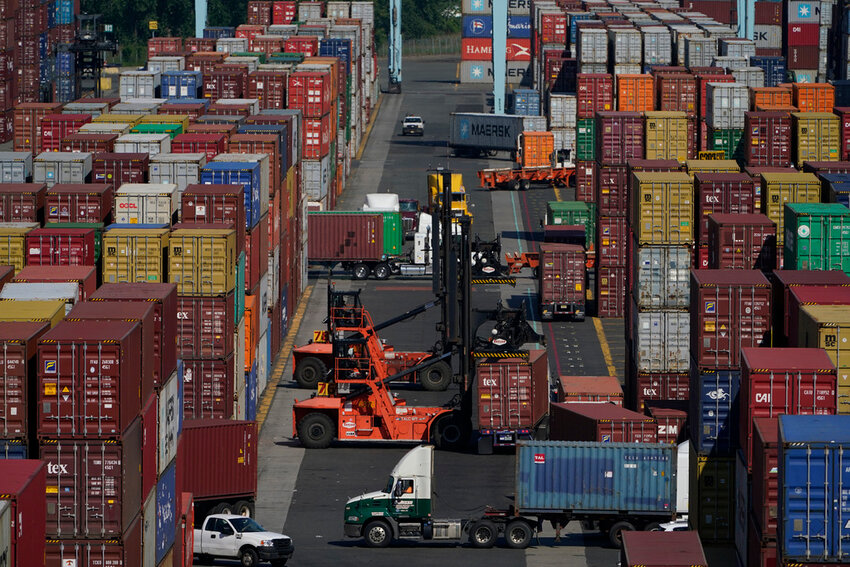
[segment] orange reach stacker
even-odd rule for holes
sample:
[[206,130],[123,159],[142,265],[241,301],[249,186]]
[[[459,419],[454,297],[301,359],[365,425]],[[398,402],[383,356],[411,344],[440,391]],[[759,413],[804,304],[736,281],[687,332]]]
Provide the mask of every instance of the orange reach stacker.
[[569,151],[555,151],[553,132],[524,132],[518,136],[516,161],[518,167],[498,168],[490,168],[478,171],[481,186],[489,189],[504,188],[515,190],[528,190],[533,182],[555,185],[569,186],[570,181],[575,172],[575,167],[569,160]]

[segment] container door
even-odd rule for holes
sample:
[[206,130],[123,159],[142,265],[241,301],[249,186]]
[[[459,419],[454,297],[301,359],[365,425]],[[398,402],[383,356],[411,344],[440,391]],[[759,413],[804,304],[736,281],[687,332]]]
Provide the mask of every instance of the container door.
[[834,477],[832,482],[833,492],[833,512],[832,524],[834,528],[829,544],[834,557],[845,562],[850,558],[850,496],[847,489],[850,485],[850,453],[844,448],[840,448],[831,452],[832,460],[831,466]]
[[78,515],[79,504],[78,499],[79,491],[77,484],[81,480],[78,469],[79,463],[77,456],[77,445],[72,442],[66,443],[54,442],[40,447],[41,460],[45,461],[47,470],[46,487],[47,511],[46,516],[47,524],[46,533],[48,537],[62,537],[66,538],[78,536],[82,531],[82,527]]
[[834,539],[829,520],[830,513],[827,490],[832,480],[830,473],[830,451],[814,450],[810,452],[806,448],[787,449],[784,454],[784,469],[782,473],[782,511],[781,516],[783,541],[779,543],[786,557],[793,558],[816,557],[827,557],[830,544]]
[[156,567],[156,525],[157,521],[156,512],[156,489],[154,488],[147,497],[142,514],[143,527],[142,540],[142,567]]
[[17,557],[13,554],[12,537],[12,526],[13,516],[10,501],[0,501],[0,559],[2,559],[4,564],[13,565],[17,565]]
[[[124,479],[122,463],[122,450],[120,445],[103,442],[81,444],[81,470],[85,480],[79,486],[80,515],[84,517],[85,526],[84,533],[89,538],[109,538],[122,535],[122,505],[124,498]],[[128,499],[127,505],[130,506],[133,499]],[[137,490],[141,491],[140,486],[136,485]],[[138,507],[138,499],[134,499]]]

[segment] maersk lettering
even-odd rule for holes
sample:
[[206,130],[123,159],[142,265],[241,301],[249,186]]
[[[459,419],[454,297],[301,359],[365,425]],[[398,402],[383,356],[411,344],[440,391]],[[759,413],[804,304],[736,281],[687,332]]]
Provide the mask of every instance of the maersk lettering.
[[513,139],[514,137],[511,125],[487,124],[477,124],[473,122],[471,125],[472,134],[476,136],[492,136]]

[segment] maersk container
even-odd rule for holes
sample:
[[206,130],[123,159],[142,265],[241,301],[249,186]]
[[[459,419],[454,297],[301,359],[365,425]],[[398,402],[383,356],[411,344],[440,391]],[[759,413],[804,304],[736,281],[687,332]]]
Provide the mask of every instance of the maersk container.
[[479,150],[503,150],[512,151],[516,149],[517,139],[524,129],[523,117],[510,115],[496,115],[484,113],[450,113],[450,123],[449,146],[455,148],[465,148]]
[[552,512],[578,513],[591,515],[630,514],[656,515],[660,518],[673,517],[676,511],[677,448],[669,444],[653,444],[533,441],[518,443],[516,459],[516,492],[514,504],[518,510],[528,514]]
[[840,203],[787,203],[784,210],[785,230],[784,253],[784,267],[788,269],[815,270],[839,270],[850,274],[850,209]]
[[235,184],[242,185],[244,189],[245,205],[246,228],[250,229],[258,223],[260,219],[260,163],[214,162],[210,162],[204,166],[201,172],[201,183],[222,185]]
[[850,416],[812,416],[780,415],[779,420],[779,486],[778,541],[780,550],[786,562],[814,564],[847,564],[850,560],[850,499],[846,490],[850,483],[850,468],[847,455],[850,450]]

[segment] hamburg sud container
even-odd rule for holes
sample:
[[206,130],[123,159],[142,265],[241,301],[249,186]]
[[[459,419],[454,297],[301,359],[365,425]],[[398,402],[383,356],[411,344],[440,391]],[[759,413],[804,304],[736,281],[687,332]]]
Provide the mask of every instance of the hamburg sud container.
[[0,469],[0,505],[0,539],[6,564],[11,567],[25,567],[31,565],[43,565],[45,549],[45,508],[44,504],[46,465],[40,460],[3,460]]
[[585,315],[585,300],[586,296],[585,285],[586,276],[585,269],[585,253],[582,246],[571,244],[547,243],[540,246],[539,281],[541,318],[547,320],[564,316],[571,317],[577,320],[583,320]]
[[775,333],[780,335],[781,341],[773,341],[787,345],[790,332],[789,325],[789,317],[785,316],[791,303],[790,294],[792,288],[802,286],[816,286],[829,288],[839,286],[850,287],[850,278],[844,273],[836,270],[828,271],[793,270],[774,270],[773,294]]
[[694,240],[693,223],[694,219],[693,192],[693,183],[687,174],[678,172],[665,173],[651,172],[638,172],[633,175],[632,191],[632,225],[637,245],[652,244],[692,244]]
[[[844,414],[850,414],[850,350],[848,350],[848,336],[850,336],[850,305],[810,305],[802,306],[798,315],[797,346],[819,348],[824,349],[837,369],[837,413]],[[838,291],[836,288],[829,291]]]
[[1,183],[0,188],[0,222],[40,222],[43,218],[43,211],[46,188],[46,184],[24,183]]
[[779,419],[779,503],[778,546],[785,561],[824,564],[846,564],[850,559],[850,552],[847,542],[850,538],[850,524],[846,521],[850,514],[850,501],[847,497],[846,488],[850,483],[850,469],[847,465],[847,453],[850,446],[850,416],[809,416],[781,415]]
[[634,443],[658,443],[657,423],[653,418],[612,404],[602,403],[552,403],[550,410],[550,441],[591,441],[607,443],[615,442]]
[[752,458],[752,422],[754,417],[775,417],[782,414],[805,415],[832,415],[836,413],[836,368],[825,351],[819,348],[744,348],[742,352],[742,373],[740,397],[740,446],[748,463]]
[[50,329],[48,322],[0,322],[0,343],[3,349],[2,380],[0,380],[0,413],[5,416],[0,425],[0,437],[4,440],[20,440],[25,449],[22,458],[28,457],[26,449],[34,433],[31,428],[35,420],[32,411],[34,407],[36,375],[36,349],[39,338]]
[[513,446],[519,438],[531,439],[549,411],[549,368],[546,350],[531,350],[527,360],[517,358],[501,359],[478,363],[476,375],[477,402],[474,421],[480,434],[479,449],[483,450],[492,446]]
[[785,206],[784,214],[785,218],[784,267],[790,269],[813,270],[839,270],[850,274],[850,210],[843,205],[836,203],[790,203]]
[[170,226],[176,220],[179,203],[178,185],[171,183],[131,184],[126,182],[115,192],[115,222],[121,224],[165,224]]
[[559,402],[570,403],[574,402],[583,403],[610,403],[619,406],[623,406],[623,391],[617,376],[560,376],[557,385],[557,398]]
[[754,418],[753,441],[754,445],[752,459],[748,464],[748,468],[752,471],[752,489],[750,504],[756,525],[764,539],[771,539],[776,537],[778,513],[778,418]]
[[730,214],[714,213],[709,215],[708,250],[708,267],[714,269],[753,270],[771,271],[776,263],[776,226],[767,216],[760,214]]
[[623,545],[620,554],[620,566],[625,567],[709,567],[698,534],[692,531],[663,532],[659,531],[624,531],[622,538]]

